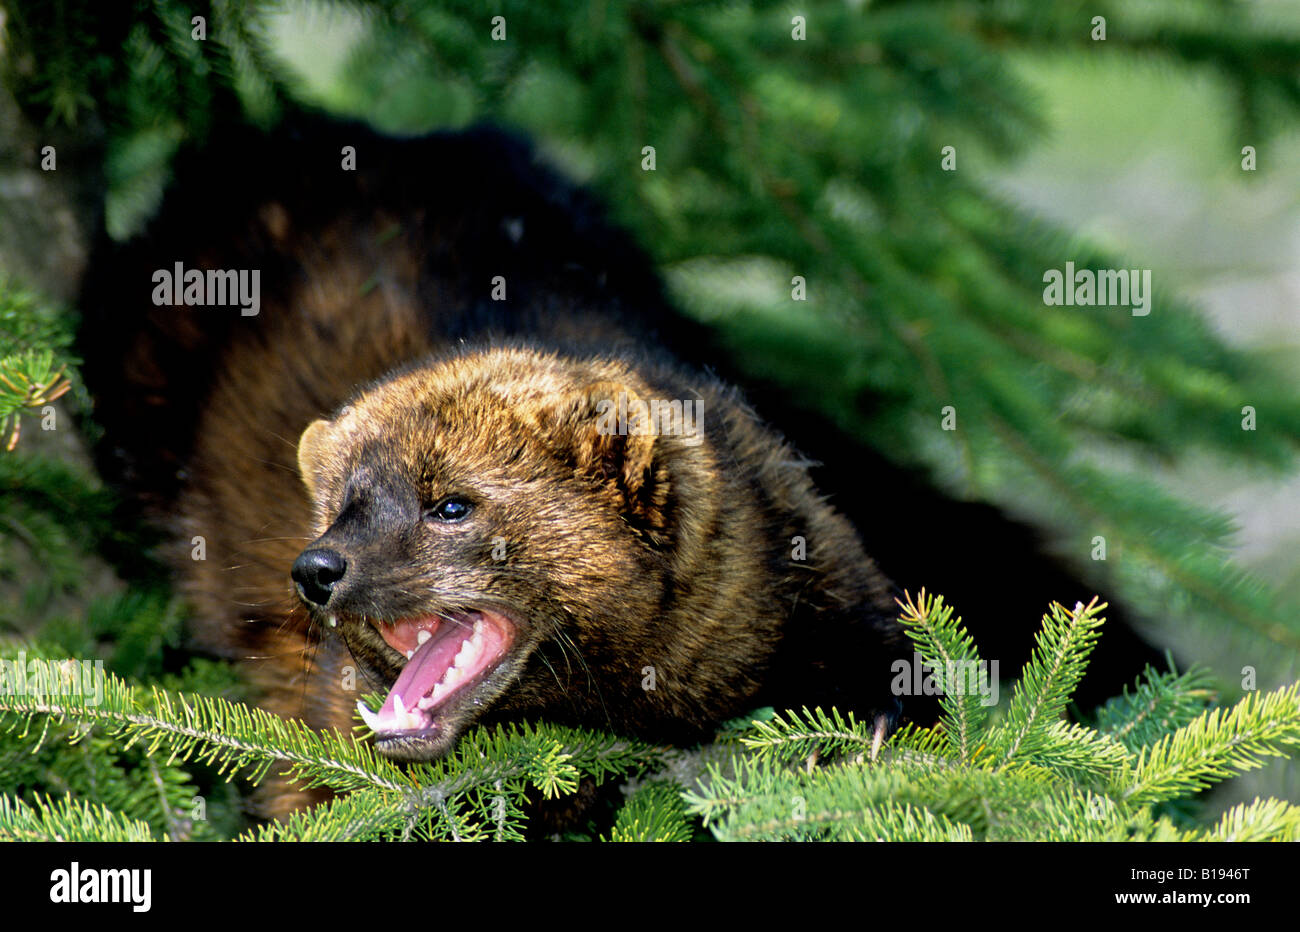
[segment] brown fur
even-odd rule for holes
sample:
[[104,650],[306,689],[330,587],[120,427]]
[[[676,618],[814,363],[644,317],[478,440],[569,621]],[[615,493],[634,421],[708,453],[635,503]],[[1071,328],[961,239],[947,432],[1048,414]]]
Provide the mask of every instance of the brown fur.
[[[177,533],[172,557],[195,612],[194,639],[206,651],[246,662],[266,707],[319,727],[354,728],[357,698],[389,689],[404,659],[380,638],[374,625],[423,614],[493,605],[509,615],[520,631],[513,652],[466,702],[450,703],[441,722],[441,751],[471,722],[529,714],[663,740],[697,739],[721,721],[762,704],[834,704],[864,713],[890,710],[888,663],[902,652],[887,586],[850,525],[814,489],[804,461],[718,380],[659,356],[653,321],[669,319],[637,257],[617,235],[580,218],[581,210],[531,177],[503,194],[503,171],[472,148],[462,157],[454,142],[361,144],[362,157],[390,164],[355,178],[337,173],[338,139],[309,139],[282,160],[256,155],[269,193],[240,191],[232,205],[194,185],[200,205],[180,202],[149,239],[87,288],[92,299],[129,300],[154,268],[179,258],[198,268],[263,268],[262,307],[257,319],[201,317],[211,309],[157,308],[121,348],[126,388],[103,415],[111,430],[166,433],[123,444],[126,466]],[[598,405],[623,394],[632,399],[702,402],[704,436],[610,434],[598,428]],[[301,551],[321,536],[349,552],[349,575],[339,597],[312,618],[294,592],[288,572]],[[423,519],[423,509],[452,491],[471,496],[477,507],[465,523],[443,528]],[[460,178],[423,202],[413,202],[402,178]],[[523,243],[502,235],[494,197],[523,214]],[[499,308],[487,301],[488,273],[500,265],[516,297]],[[276,815],[306,800],[278,783],[261,806]],[[346,535],[332,526],[346,503],[365,519]],[[193,222],[228,211],[229,225],[207,231]],[[515,161],[517,152],[490,141],[487,155]],[[806,559],[793,559],[797,537],[806,540]],[[642,688],[646,667],[654,667],[655,689]],[[505,559],[492,558],[496,539],[505,539]],[[176,480],[174,502],[157,492]],[[191,559],[199,537],[207,559]],[[321,624],[335,614],[338,636]],[[302,168],[322,156],[328,168]]]
[[[784,627],[810,615],[886,600],[884,585],[848,524],[822,501],[807,478],[805,464],[716,381],[606,358],[571,359],[524,347],[473,352],[421,365],[362,394],[333,423],[317,422],[305,433],[298,460],[315,502],[314,532],[325,534],[340,510],[345,485],[377,474],[426,506],[454,492],[477,502],[472,518],[457,526],[387,524],[349,541],[350,604],[366,605],[366,618],[342,617],[341,633],[374,682],[392,683],[403,659],[379,638],[374,624],[419,615],[499,605],[522,626],[518,655],[490,692],[493,711],[543,713],[617,731],[665,737],[695,734],[750,707],[763,685]],[[701,401],[708,437],[698,443],[677,434],[607,435],[598,430],[597,403],[620,396]],[[449,740],[461,729],[472,708],[440,721]],[[790,555],[796,536],[810,541],[806,561],[794,561]],[[643,689],[646,666],[656,670],[656,688]],[[505,559],[491,555],[497,540],[504,542]]]
[[[197,641],[207,649],[248,660],[267,707],[320,727],[353,728],[358,693],[388,690],[402,661],[378,636],[371,622],[484,604],[500,605],[524,625],[525,648],[499,677],[492,716],[520,712],[665,740],[691,738],[757,704],[784,630],[827,614],[887,612],[886,586],[849,525],[814,490],[803,461],[717,380],[614,357],[570,358],[528,347],[488,349],[435,358],[362,393],[335,420],[303,427],[321,408],[400,361],[427,351],[408,304],[386,287],[358,297],[363,275],[359,262],[321,247],[319,272],[296,298],[298,311],[331,322],[332,344],[303,351],[304,326],[272,306],[263,310],[287,329],[238,348],[215,388],[198,431],[194,477],[180,500],[184,547],[197,535],[207,540],[207,560],[186,562],[185,591],[198,608]],[[395,533],[374,539],[365,570],[373,611],[341,619],[340,639],[307,637],[307,616],[293,594],[287,570],[309,541],[325,533],[338,511],[342,486],[364,468],[381,470],[429,504],[448,492],[471,492],[480,503],[470,525],[441,538],[419,527],[414,544]],[[596,429],[596,402],[623,393],[638,399],[700,400],[706,437],[696,445],[677,435],[604,437]],[[404,244],[393,240],[387,249],[400,288]],[[464,708],[442,726],[450,739],[471,720]],[[806,561],[790,559],[796,536],[809,542]],[[287,793],[267,806],[277,812],[303,800]],[[491,559],[493,540],[506,540],[506,560]],[[655,667],[656,689],[642,689],[645,667]],[[304,433],[296,458],[291,438]]]

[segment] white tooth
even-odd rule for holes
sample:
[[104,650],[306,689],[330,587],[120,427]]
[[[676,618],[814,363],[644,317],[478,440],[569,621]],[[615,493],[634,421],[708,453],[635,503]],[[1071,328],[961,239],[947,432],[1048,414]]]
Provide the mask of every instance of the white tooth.
[[377,713],[372,712],[363,700],[358,700],[357,707],[358,711],[366,725],[374,732],[379,733],[379,717]]
[[330,615],[328,619],[328,625],[331,629],[337,627],[337,617],[334,615]]
[[422,645],[430,639],[432,634],[427,630],[420,630],[417,635],[417,645]]
[[474,635],[480,635],[483,629],[483,624],[481,616],[474,621],[473,631]]
[[405,707],[401,695],[393,694],[395,714],[400,722],[402,720],[406,713]]
[[414,650],[410,650],[405,653],[406,659],[411,660],[413,657]]
[[451,687],[459,682],[463,676],[463,672],[458,668],[452,667],[444,676],[442,680],[442,684],[447,687]]
[[446,691],[442,684],[438,684],[434,688],[430,696],[431,704],[437,704],[442,698]]

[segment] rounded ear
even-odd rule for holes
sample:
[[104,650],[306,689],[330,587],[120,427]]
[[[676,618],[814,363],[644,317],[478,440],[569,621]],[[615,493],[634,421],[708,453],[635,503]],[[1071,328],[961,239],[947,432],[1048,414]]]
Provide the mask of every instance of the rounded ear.
[[633,389],[622,383],[603,381],[591,385],[566,401],[558,413],[560,434],[566,444],[576,471],[587,478],[606,484],[617,490],[626,514],[642,527],[653,527],[661,523],[661,508],[667,496],[667,470],[659,467],[656,432],[648,417],[648,406]]
[[629,493],[636,494],[647,478],[654,452],[655,436],[644,413],[645,405],[636,393],[620,383],[602,382],[588,387],[583,400],[586,415],[577,434],[579,461],[592,474],[618,480]]
[[315,479],[320,454],[332,423],[323,419],[316,419],[304,430],[300,438],[297,451],[297,459],[300,475],[310,495],[314,499],[316,495]]

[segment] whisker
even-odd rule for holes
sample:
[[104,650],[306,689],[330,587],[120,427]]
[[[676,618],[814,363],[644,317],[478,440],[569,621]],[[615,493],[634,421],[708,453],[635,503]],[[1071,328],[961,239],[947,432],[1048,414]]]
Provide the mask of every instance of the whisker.
[[569,701],[572,708],[577,712],[577,705],[570,696],[564,682],[562,681],[554,667],[546,656],[544,650],[539,648],[536,655],[552,674],[561,690],[562,695]]
[[303,658],[302,687],[299,710],[300,717],[306,718],[307,708],[307,700],[311,676],[318,666],[317,658],[321,641],[319,637],[312,638],[313,625],[309,622],[306,634],[307,643],[301,652]]
[[593,689],[601,705],[602,711],[607,721],[613,723],[598,683],[577,644],[563,629],[557,629],[555,636],[560,643],[567,643],[574,651],[582,668],[587,675],[589,687]]

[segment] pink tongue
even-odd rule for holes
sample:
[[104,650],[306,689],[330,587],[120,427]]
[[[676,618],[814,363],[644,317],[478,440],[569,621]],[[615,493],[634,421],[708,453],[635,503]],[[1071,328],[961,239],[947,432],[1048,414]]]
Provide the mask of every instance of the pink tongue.
[[381,718],[396,714],[395,697],[401,696],[404,708],[411,711],[423,697],[429,694],[451,666],[464,643],[473,633],[473,627],[462,621],[448,621],[428,640],[418,647],[399,675],[379,713]]

